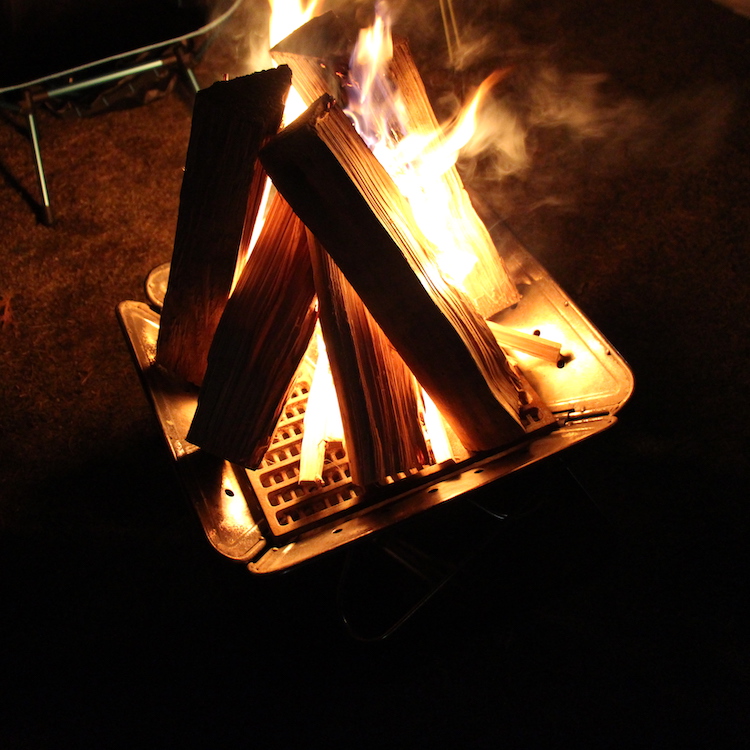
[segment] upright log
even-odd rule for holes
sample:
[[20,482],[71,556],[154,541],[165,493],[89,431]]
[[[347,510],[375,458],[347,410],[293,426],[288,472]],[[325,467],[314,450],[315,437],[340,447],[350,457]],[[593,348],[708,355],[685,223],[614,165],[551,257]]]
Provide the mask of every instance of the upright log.
[[196,95],[182,188],[169,280],[162,313],[156,358],[158,363],[187,381],[200,385],[205,373],[208,350],[231,289],[244,235],[248,237],[258,211],[265,175],[257,163],[258,150],[280,127],[285,97],[290,87],[291,71],[286,66],[226,81],[217,82]]
[[422,409],[418,383],[365,307],[357,294],[323,247],[311,236],[308,241],[311,251],[321,327],[339,402],[351,475],[355,484],[363,487],[423,466],[430,463],[420,417]]

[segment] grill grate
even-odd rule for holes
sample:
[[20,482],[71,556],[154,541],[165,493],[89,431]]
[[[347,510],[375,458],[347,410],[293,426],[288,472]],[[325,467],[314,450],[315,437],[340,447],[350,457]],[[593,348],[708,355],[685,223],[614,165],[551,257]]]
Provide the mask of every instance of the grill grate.
[[348,509],[358,504],[362,498],[351,482],[349,466],[345,449],[341,443],[330,443],[326,451],[321,485],[301,485],[298,480],[304,418],[310,385],[310,376],[306,373],[299,376],[275,430],[270,446],[259,469],[246,471],[261,509],[273,533],[279,535],[306,528],[318,521]]

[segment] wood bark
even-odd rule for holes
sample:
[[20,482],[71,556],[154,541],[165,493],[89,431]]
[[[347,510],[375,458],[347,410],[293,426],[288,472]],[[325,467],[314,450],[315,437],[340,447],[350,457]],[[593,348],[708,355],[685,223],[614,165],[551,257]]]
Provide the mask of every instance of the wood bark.
[[249,468],[257,468],[267,450],[274,430],[294,382],[295,376],[309,343],[317,317],[314,307],[315,290],[305,228],[282,197],[277,194],[272,201],[262,230],[218,325],[208,357],[208,366],[198,400],[197,410],[187,437],[189,441],[216,455]]
[[355,484],[363,487],[427,465],[430,461],[421,422],[421,397],[418,383],[365,307],[361,300],[329,255],[312,235],[308,240],[311,250],[321,326],[340,406],[351,476]]
[[279,128],[291,77],[289,67],[280,68],[216,83],[196,95],[182,187],[169,280],[162,312],[156,359],[158,363],[187,381],[200,385],[205,373],[208,350],[231,289],[243,236],[255,221],[262,193],[265,176],[257,161],[258,150]]

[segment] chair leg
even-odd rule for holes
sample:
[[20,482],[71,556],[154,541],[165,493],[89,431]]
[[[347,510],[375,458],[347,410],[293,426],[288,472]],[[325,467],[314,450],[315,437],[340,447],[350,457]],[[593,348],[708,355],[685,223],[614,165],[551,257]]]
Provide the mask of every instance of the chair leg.
[[185,45],[185,43],[181,43],[174,49],[175,58],[181,71],[185,76],[194,94],[196,94],[202,89],[193,70],[194,61],[195,57],[191,48]]
[[198,82],[194,72],[191,67],[186,67],[185,72],[189,82],[193,90],[193,93],[198,93],[201,88]]
[[42,220],[44,224],[51,225],[54,221],[49,194],[47,186],[36,124],[35,117],[32,109],[29,109],[26,114],[31,138],[38,178],[42,196]]

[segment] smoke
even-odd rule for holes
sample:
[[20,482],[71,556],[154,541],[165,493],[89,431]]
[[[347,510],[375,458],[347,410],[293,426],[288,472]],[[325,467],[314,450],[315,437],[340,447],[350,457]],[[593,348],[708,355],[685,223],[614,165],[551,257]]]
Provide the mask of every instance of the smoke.
[[[481,81],[494,68],[511,68],[481,110],[477,137],[461,154],[459,167],[468,185],[476,191],[493,197],[500,212],[531,211],[545,204],[573,210],[585,192],[595,190],[597,182],[615,179],[639,169],[696,170],[710,160],[725,137],[738,97],[735,85],[709,76],[681,75],[670,67],[669,49],[637,49],[632,70],[618,59],[617,46],[628,34],[628,27],[617,28],[616,21],[584,19],[593,26],[597,44],[591,54],[576,37],[578,30],[565,15],[576,2],[522,3],[512,0],[455,5],[456,27],[446,29],[437,2],[420,1],[401,5],[396,31],[406,35],[437,112],[443,119],[453,115]],[[692,27],[685,30],[698,38],[702,30]],[[643,24],[662,22],[662,18],[644,19]],[[675,40],[682,32],[676,19]],[[611,35],[613,50],[606,47]],[[638,20],[629,21],[638,30]]]
[[703,84],[653,99],[639,98],[613,89],[611,77],[603,73],[568,73],[548,62],[518,71],[510,91],[497,90],[481,112],[477,137],[462,154],[464,170],[471,170],[480,162],[491,162],[496,179],[511,175],[524,175],[536,167],[554,160],[554,154],[544,153],[545,149],[555,148],[561,163],[578,154],[586,157],[585,169],[615,172],[637,168],[696,169],[710,159],[724,135],[737,98],[732,90],[719,84]]
[[[705,35],[695,17],[689,22],[675,18],[675,29],[666,41],[657,32],[666,12],[642,4],[611,18],[616,6],[604,3],[597,15],[590,3],[558,0],[520,2],[516,0],[482,0],[470,3],[448,0],[391,0],[395,32],[407,38],[439,119],[453,116],[487,74],[500,67],[511,70],[482,106],[477,137],[461,156],[459,167],[469,187],[492,197],[501,213],[528,212],[547,204],[574,211],[578,201],[600,183],[639,169],[694,170],[707,162],[723,139],[738,99],[732,83],[675,69],[669,45],[680,53],[685,35],[700,41]],[[269,65],[267,27],[270,4],[264,0],[247,0],[221,29],[208,73],[215,76],[243,74]],[[327,0],[321,8],[353,11],[364,18],[373,12],[374,0]],[[645,28],[651,42],[638,45]],[[651,43],[655,37],[664,42],[661,49]],[[618,50],[629,43],[628,55]]]
[[[212,37],[208,46],[208,52],[201,66],[200,85],[207,86],[225,76],[232,78],[272,67],[269,51],[269,31],[270,5],[268,0],[244,0],[221,24]],[[213,21],[228,12],[234,4],[235,0],[205,0],[210,8],[210,16]]]
[[641,170],[696,171],[712,158],[725,135],[736,98],[732,91],[718,84],[704,84],[649,100],[611,89],[612,79],[601,73],[567,73],[547,63],[525,74],[512,93],[497,92],[482,114],[477,139],[464,151],[459,165],[467,183],[484,193],[495,196],[495,205],[504,214],[519,210],[529,212],[546,205],[574,211],[579,201],[596,191],[598,185]]

